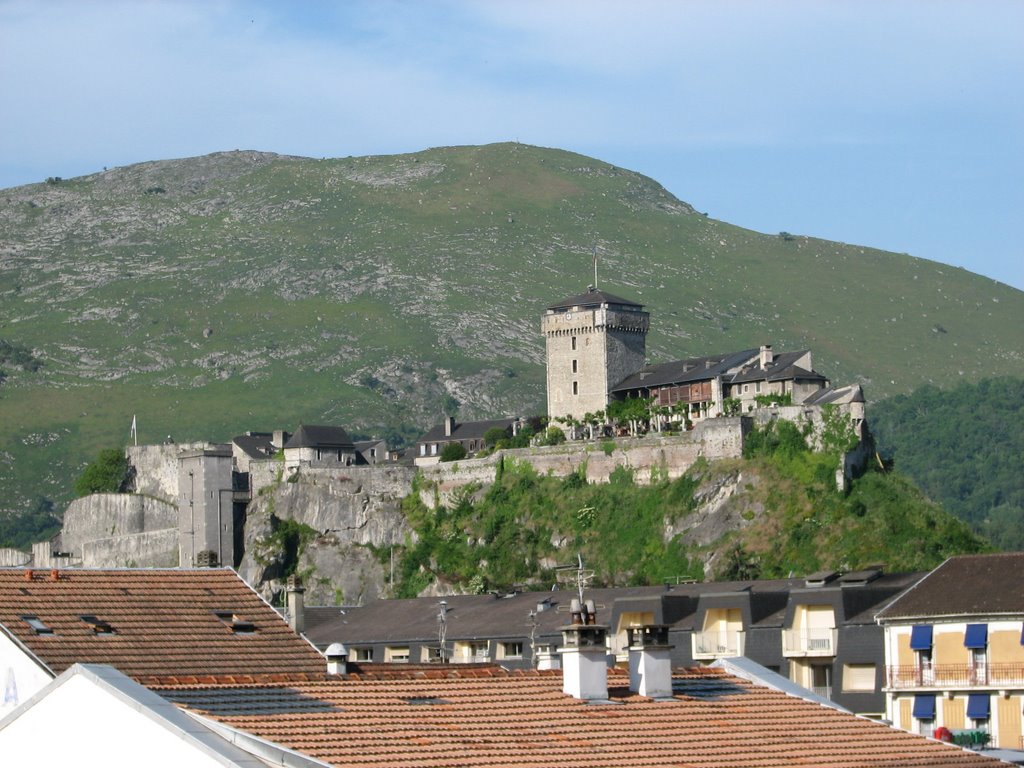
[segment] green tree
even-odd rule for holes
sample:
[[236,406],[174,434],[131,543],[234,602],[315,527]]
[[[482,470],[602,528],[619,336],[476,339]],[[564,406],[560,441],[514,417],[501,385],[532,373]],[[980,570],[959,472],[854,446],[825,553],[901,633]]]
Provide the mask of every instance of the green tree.
[[466,457],[467,453],[466,448],[459,442],[451,442],[446,445],[441,454],[440,461],[445,462],[457,461]]
[[114,493],[119,492],[127,476],[128,462],[122,451],[118,449],[102,449],[94,461],[88,465],[76,482],[74,488],[76,494],[80,497],[95,493]]
[[562,444],[566,441],[565,433],[558,426],[550,426],[544,433],[541,444],[551,446]]
[[499,427],[492,427],[486,431],[483,438],[486,446],[489,447],[496,446],[501,441],[507,441],[509,436],[506,429]]

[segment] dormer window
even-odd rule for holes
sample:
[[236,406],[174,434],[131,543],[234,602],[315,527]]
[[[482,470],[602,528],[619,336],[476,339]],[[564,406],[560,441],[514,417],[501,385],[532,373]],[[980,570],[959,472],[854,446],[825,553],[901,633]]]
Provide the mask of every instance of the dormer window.
[[31,615],[20,616],[35,632],[38,635],[50,635],[54,634],[53,629],[49,627],[41,620],[37,616]]
[[108,623],[100,619],[93,615],[81,615],[80,619],[91,627],[96,635],[112,635],[116,633],[113,627]]

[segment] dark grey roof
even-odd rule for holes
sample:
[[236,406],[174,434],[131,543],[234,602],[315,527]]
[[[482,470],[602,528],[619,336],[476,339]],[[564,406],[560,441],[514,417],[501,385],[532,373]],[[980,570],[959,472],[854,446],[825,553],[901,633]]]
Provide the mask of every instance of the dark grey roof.
[[302,448],[306,447],[321,448],[345,448],[354,449],[354,444],[344,428],[332,426],[300,425],[290,439],[285,443],[284,448]]
[[962,617],[1009,614],[1018,617],[1024,615],[1024,551],[984,555],[952,556],[877,614],[880,620],[923,619],[943,617]]
[[[573,589],[546,592],[520,592],[506,596],[484,595],[464,595],[396,600],[379,600],[362,607],[307,608],[306,637],[320,648],[334,642],[361,644],[406,642],[436,642],[438,606],[441,599],[448,603],[447,637],[450,641],[530,637],[529,611],[536,612],[537,637],[555,637],[568,622],[567,607],[576,594]],[[756,626],[783,626],[787,592],[803,584],[802,578],[737,582],[706,582],[664,586],[589,589],[585,595],[598,605],[598,623],[615,625],[623,611],[653,611],[655,623],[668,624],[675,630],[693,630],[698,618],[698,607],[719,607],[718,597],[728,602],[733,597],[751,601],[752,619]]]
[[730,383],[739,383],[759,380],[764,381],[799,379],[825,380],[824,376],[813,371],[808,371],[795,363],[807,353],[807,349],[802,351],[778,353],[767,367],[761,369],[758,356],[748,365],[744,365],[742,369],[732,376]]
[[261,459],[273,456],[276,451],[272,443],[273,433],[266,433],[252,432],[247,434],[237,436],[233,438],[233,444],[237,446],[250,457],[256,459]]
[[432,427],[418,442],[422,443],[429,442],[461,441],[475,439],[482,439],[486,432],[493,428],[510,429],[517,420],[513,418],[467,422],[456,422],[450,436],[445,434],[445,422]]
[[646,366],[640,371],[628,377],[613,387],[611,392],[621,392],[668,385],[710,380],[720,376],[725,376],[732,370],[758,355],[757,348],[732,353],[691,358],[654,365]]
[[548,310],[568,310],[575,306],[586,307],[598,307],[603,304],[616,305],[627,307],[642,308],[642,305],[597,289],[591,289],[584,293],[570,297],[549,306]]

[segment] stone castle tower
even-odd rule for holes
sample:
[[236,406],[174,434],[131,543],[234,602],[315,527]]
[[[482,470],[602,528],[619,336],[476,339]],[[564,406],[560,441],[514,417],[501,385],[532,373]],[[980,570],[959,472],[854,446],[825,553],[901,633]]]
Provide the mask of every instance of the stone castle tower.
[[604,410],[608,404],[610,389],[628,376],[640,370],[645,363],[646,337],[649,327],[649,315],[641,305],[590,287],[586,293],[568,298],[548,307],[542,319],[542,331],[546,340],[547,390],[547,413],[549,418],[568,417],[582,418],[585,414]]

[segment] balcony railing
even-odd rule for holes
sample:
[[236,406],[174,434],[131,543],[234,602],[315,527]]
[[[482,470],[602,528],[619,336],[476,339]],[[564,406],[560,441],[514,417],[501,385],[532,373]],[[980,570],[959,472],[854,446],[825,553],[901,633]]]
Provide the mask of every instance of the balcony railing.
[[744,652],[744,643],[745,633],[741,631],[715,631],[693,632],[692,637],[692,656],[695,660],[700,659],[710,659],[742,656]]
[[836,655],[837,637],[836,629],[821,629],[783,630],[783,656],[832,656]]
[[832,686],[813,686],[811,689],[813,693],[814,693],[824,698],[831,700],[832,696]]
[[999,663],[977,664],[959,664],[929,665],[912,665],[890,666],[887,670],[887,685],[891,688],[955,688],[986,686],[1024,686],[1024,664],[1016,663]]

